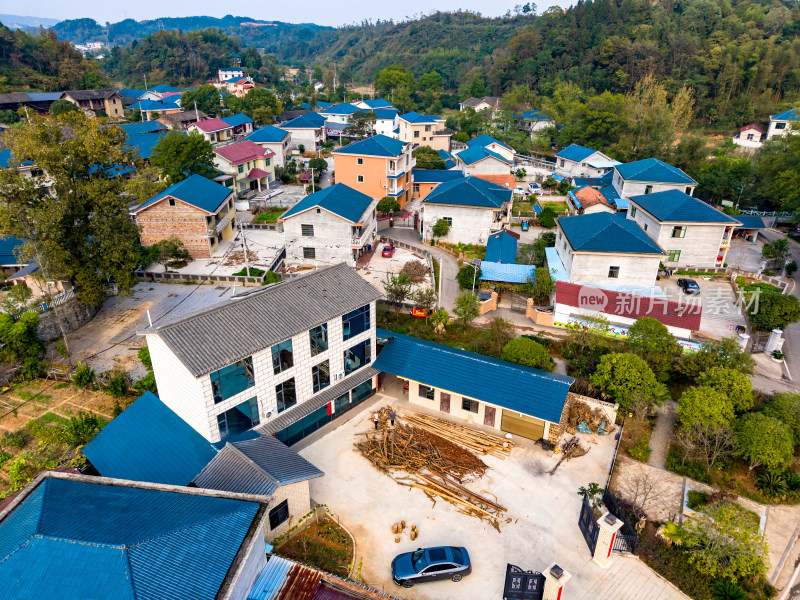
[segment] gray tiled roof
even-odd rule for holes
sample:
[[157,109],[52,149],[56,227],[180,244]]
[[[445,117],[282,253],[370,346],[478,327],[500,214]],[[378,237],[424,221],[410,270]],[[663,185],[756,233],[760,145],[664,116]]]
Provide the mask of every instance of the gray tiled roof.
[[259,433],[266,436],[270,436],[282,430],[346,393],[353,388],[381,372],[369,366],[365,366],[341,382],[327,389],[308,400],[282,413],[276,418],[254,429]]
[[186,316],[170,323],[146,330],[142,333],[157,333],[196,378],[231,364],[286,339],[380,298],[381,294],[350,267],[344,264],[338,264],[275,284],[241,298]]
[[281,486],[323,476],[323,472],[278,440],[270,436],[261,436],[256,438],[227,444],[208,464],[193,481],[194,485],[201,488],[270,496]]

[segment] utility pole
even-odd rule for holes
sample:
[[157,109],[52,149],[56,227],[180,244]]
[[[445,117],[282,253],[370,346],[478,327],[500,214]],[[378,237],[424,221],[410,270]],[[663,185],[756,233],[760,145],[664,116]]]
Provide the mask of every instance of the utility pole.
[[314,168],[310,168],[311,174],[311,180],[312,190],[312,194],[315,193],[315,186],[314,173],[315,169]]
[[441,297],[441,293],[443,273],[443,263],[442,259],[443,257],[443,253],[439,258],[439,274],[438,289],[437,300],[439,308],[442,308]]
[[145,90],[149,89],[147,88],[146,73],[144,75]]
[[199,121],[199,114],[198,112],[196,100],[194,101],[194,105],[196,116],[196,120]]
[[245,235],[243,231],[242,224],[243,223],[239,222],[239,230],[242,237],[246,267],[246,272],[247,276],[250,276],[250,269],[248,253],[246,239]]

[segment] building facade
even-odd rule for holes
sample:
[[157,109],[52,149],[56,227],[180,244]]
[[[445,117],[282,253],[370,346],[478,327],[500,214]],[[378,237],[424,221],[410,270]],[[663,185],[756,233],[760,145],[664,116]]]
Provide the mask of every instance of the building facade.
[[230,188],[240,196],[260,192],[269,188],[270,183],[275,180],[274,169],[274,154],[269,150],[248,140],[220,147],[215,149],[215,166],[227,176],[220,182]]
[[[347,265],[336,265],[266,287],[241,299],[145,331],[161,400],[206,439],[214,442],[240,434],[254,428],[289,444],[366,397],[375,389],[375,371],[369,367],[374,358],[375,338],[375,301],[382,295]],[[206,339],[216,328],[222,337],[207,345]]]
[[286,130],[291,134],[290,143],[290,149],[298,149],[302,145],[305,149],[312,150],[318,150],[326,139],[325,117],[313,112],[308,112],[285,122],[280,125],[280,128]]
[[103,113],[110,118],[119,119],[123,118],[124,114],[124,108],[122,96],[115,90],[110,88],[108,89],[67,91],[61,95],[61,99],[67,100],[78,107],[85,112],[91,113],[99,116]]
[[771,115],[768,130],[766,136],[767,140],[777,136],[782,136],[787,135],[793,128],[796,128],[796,122],[800,120],[800,109],[791,109],[775,115]]
[[573,144],[556,154],[556,168],[559,173],[565,174],[571,177],[599,177],[615,166],[621,164],[599,151]]
[[612,184],[619,195],[623,198],[671,190],[677,190],[692,195],[697,183],[682,170],[654,158],[642,160],[615,166],[613,175]]
[[449,151],[452,132],[445,128],[445,118],[437,116],[423,115],[415,112],[411,112],[399,116],[399,129],[398,138],[405,143],[409,143],[415,146],[420,145],[429,146],[435,150]]
[[267,125],[254,131],[246,139],[274,153],[274,161],[276,165],[283,166],[289,161],[290,155],[291,133],[288,131],[271,125]]

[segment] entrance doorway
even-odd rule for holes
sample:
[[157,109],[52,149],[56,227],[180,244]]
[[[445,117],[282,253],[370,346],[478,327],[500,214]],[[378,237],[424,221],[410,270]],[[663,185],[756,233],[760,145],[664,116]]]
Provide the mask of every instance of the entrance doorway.
[[450,394],[442,392],[440,394],[440,411],[446,413],[450,413]]
[[495,416],[496,410],[494,407],[486,406],[485,407],[484,425],[491,427],[495,427]]

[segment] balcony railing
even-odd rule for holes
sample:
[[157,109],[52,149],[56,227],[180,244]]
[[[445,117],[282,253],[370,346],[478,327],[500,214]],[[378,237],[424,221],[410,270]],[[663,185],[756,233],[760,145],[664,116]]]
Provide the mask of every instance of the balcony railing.
[[231,214],[229,211],[224,217],[216,222],[214,226],[208,227],[208,236],[215,236],[219,234],[227,225],[231,219]]

